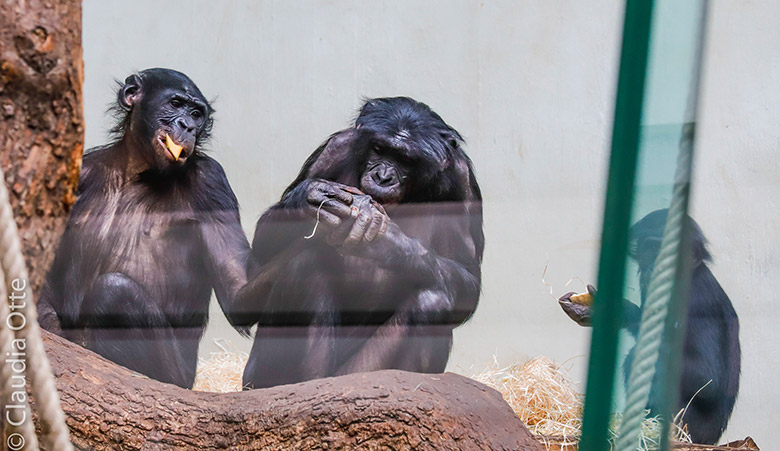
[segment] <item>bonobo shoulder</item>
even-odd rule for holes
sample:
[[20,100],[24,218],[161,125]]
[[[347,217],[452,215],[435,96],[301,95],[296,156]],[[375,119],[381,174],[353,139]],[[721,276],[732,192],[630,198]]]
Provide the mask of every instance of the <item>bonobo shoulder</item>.
[[203,203],[201,206],[208,209],[231,210],[238,210],[238,201],[228,181],[223,167],[214,159],[206,155],[198,155],[196,163],[200,189],[199,198]]
[[106,169],[107,164],[111,161],[111,146],[102,146],[89,149],[85,152],[82,158],[82,164],[80,172],[77,193],[79,194],[93,186],[106,185],[100,178],[105,174],[110,173]]

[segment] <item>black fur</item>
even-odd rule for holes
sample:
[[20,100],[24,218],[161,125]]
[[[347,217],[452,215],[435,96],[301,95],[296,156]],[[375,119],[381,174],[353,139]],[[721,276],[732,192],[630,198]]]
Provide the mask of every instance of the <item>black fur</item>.
[[[213,110],[192,81],[183,74],[168,69],[150,69],[131,76],[119,91],[118,107],[125,111],[117,126],[115,142],[84,155],[77,200],[63,236],[39,304],[41,325],[118,363],[156,379],[191,388],[195,374],[198,344],[208,318],[208,304],[213,288],[222,307],[229,305],[238,289],[245,283],[249,246],[241,228],[237,202],[221,166],[199,150],[211,128]],[[157,141],[161,133],[170,135],[185,146],[180,159],[175,161]]]
[[[462,137],[426,105],[404,97],[367,100],[352,127],[334,134],[307,159],[295,181],[286,189],[280,202],[270,208],[258,221],[252,251],[257,268],[230,317],[236,326],[259,324],[243,383],[256,388],[354,372],[393,368],[425,372],[443,372],[449,355],[453,329],[471,316],[479,299],[483,246],[481,195],[470,161],[461,148]],[[319,209],[320,223],[312,240],[303,239],[312,231]],[[364,229],[358,225],[365,213],[369,225]],[[350,218],[350,206],[355,208],[358,219]],[[358,240],[350,241],[356,229]]]
[[[683,344],[683,352],[677,411],[687,408],[681,421],[688,425],[688,431],[694,443],[716,444],[727,425],[738,394],[741,360],[738,317],[729,298],[706,265],[712,259],[706,247],[706,240],[696,222],[687,217],[690,236],[692,266],[691,283],[687,309],[686,331]],[[631,227],[631,256],[638,262],[641,294],[644,301],[656,258],[659,252],[667,215],[667,209],[651,212]],[[658,363],[648,405],[652,415],[660,413],[662,391],[661,384],[665,377],[663,365]],[[641,311],[634,303],[625,302],[628,331],[636,338]],[[629,353],[624,364],[624,374],[627,379],[634,356],[633,348]],[[668,357],[669,346],[664,339],[661,346],[660,362]]]
[[[741,361],[738,317],[729,298],[706,265],[712,259],[706,247],[706,239],[693,219],[687,217],[692,274],[687,310],[687,317],[682,356],[681,376],[675,414],[686,408],[682,418],[694,443],[715,444],[727,426],[738,392]],[[667,215],[666,209],[651,212],[631,227],[630,255],[638,264],[642,304],[644,304],[655,261],[659,252]],[[647,407],[653,415],[661,414],[665,367],[661,364],[669,358],[669,341],[664,337],[661,344],[659,362],[656,368]],[[564,311],[580,325],[590,326],[591,306],[571,302],[572,293],[568,293],[558,300]],[[642,311],[641,307],[627,300],[623,302],[624,325],[632,336],[637,337]],[[626,385],[634,357],[634,348],[629,351],[623,367]],[[595,289],[589,286],[589,291],[595,294]]]

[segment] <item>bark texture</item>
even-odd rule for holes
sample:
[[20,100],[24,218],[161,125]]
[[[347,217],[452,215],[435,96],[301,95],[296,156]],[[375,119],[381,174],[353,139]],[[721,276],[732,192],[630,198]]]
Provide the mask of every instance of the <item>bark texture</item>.
[[83,70],[81,39],[81,2],[69,0],[4,0],[0,9],[0,165],[5,173],[30,275],[30,284],[38,295],[66,222],[69,211],[74,202],[83,148],[83,100],[82,96]]
[[228,394],[196,392],[151,380],[114,364],[87,350],[44,331],[44,339],[74,443],[78,448],[101,450],[125,449],[129,450],[182,448],[197,449],[438,449],[543,450],[498,392],[470,379],[450,373],[431,375],[390,370],[323,379],[292,385]]

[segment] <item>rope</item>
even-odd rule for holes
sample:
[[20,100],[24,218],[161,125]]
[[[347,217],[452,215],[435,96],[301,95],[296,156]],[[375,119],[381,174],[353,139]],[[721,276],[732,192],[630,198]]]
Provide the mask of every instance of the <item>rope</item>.
[[704,26],[706,22],[707,6],[706,2],[701,5],[699,30],[694,58],[694,64],[689,83],[681,138],[679,148],[671,201],[659,253],[655,261],[642,312],[640,326],[634,351],[635,353],[626,390],[627,396],[620,435],[614,448],[619,451],[633,451],[638,449],[639,438],[659,355],[659,351],[671,302],[677,267],[677,258],[680,254],[683,225],[686,214],[691,173],[698,90],[704,41]]
[[[29,449],[38,449],[38,444],[31,418],[31,411],[26,397],[20,402],[12,397],[14,391],[14,376],[10,363],[5,361],[13,350],[12,343],[14,339],[14,334],[5,319],[9,317],[10,311],[7,294],[4,273],[0,271],[0,312],[0,356],[4,356],[0,365],[0,401],[3,406],[22,405],[22,412],[9,410],[4,414],[12,417],[12,422],[7,421],[6,416],[2,419],[6,427],[5,432],[8,448],[14,448],[18,449],[25,446]],[[24,391],[24,386],[16,388]],[[13,425],[19,423],[18,427]]]
[[[0,265],[5,278],[5,288],[12,293],[20,292],[24,302],[16,302],[21,306],[15,310],[22,314],[26,322],[15,334],[15,339],[24,339],[26,346],[26,374],[29,378],[31,395],[35,398],[42,431],[45,436],[44,446],[48,449],[60,451],[69,451],[73,449],[51,370],[41,339],[36,310],[21,249],[21,245],[8,196],[3,172],[0,168]],[[28,443],[28,449],[37,449],[35,435],[29,433],[24,436]],[[9,334],[0,332],[0,346],[4,349],[10,345]],[[2,394],[7,395],[7,387],[3,378]],[[4,311],[8,312],[9,304],[4,300]],[[13,288],[12,283],[16,280],[21,281]],[[24,286],[22,290],[16,290],[20,285]],[[5,322],[6,315],[0,321]],[[3,362],[3,367],[8,366]]]
[[690,146],[682,145],[679,153],[672,199],[669,209],[660,250],[655,262],[641,317],[640,327],[635,348],[635,354],[626,391],[628,395],[621,428],[621,434],[616,444],[616,449],[620,451],[632,451],[636,450],[647,405],[664,330],[666,318],[671,300],[676,271],[676,258],[679,253],[690,169],[691,159]]

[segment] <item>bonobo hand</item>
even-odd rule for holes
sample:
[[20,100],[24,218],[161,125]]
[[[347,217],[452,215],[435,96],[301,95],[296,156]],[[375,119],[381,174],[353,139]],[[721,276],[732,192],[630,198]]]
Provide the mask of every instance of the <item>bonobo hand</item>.
[[574,292],[567,293],[558,299],[559,304],[566,314],[579,325],[585,327],[591,326],[592,302],[596,295],[597,291],[592,285],[587,285],[587,293],[583,294],[578,294]]
[[391,221],[382,206],[369,195],[364,194],[355,188],[348,187],[353,199],[347,216],[341,216],[342,224],[333,231],[328,238],[328,243],[348,251],[373,241],[378,237],[384,235]]
[[319,221],[327,227],[333,228],[341,225],[344,220],[351,217],[353,210],[351,206],[353,203],[353,195],[365,195],[355,188],[335,182],[317,179],[315,180],[308,180],[303,182],[303,187],[305,194],[306,205],[305,210],[310,216],[319,218]]

